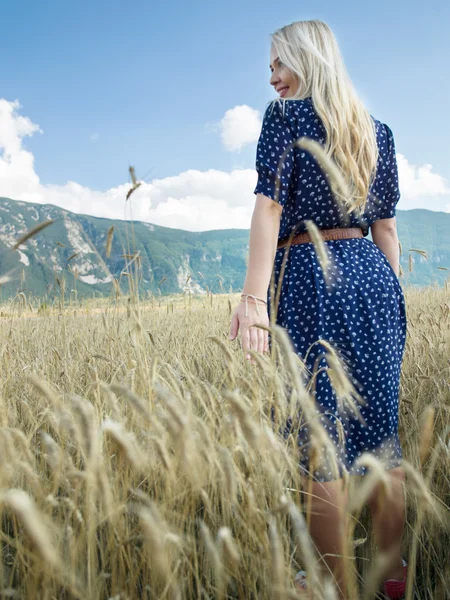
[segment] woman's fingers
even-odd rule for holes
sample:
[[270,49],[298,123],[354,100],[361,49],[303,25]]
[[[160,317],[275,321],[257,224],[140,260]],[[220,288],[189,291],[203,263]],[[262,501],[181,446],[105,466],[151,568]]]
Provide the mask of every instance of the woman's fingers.
[[[266,344],[266,339],[267,333],[262,329],[254,326],[249,328],[249,348],[262,354],[268,349],[268,341]],[[256,364],[253,358],[252,360],[252,364]],[[247,356],[247,350],[246,353]]]
[[245,358],[249,358],[249,353],[247,352],[251,349],[253,349],[252,344],[251,337],[250,328],[246,327],[241,327],[241,342],[244,355]]
[[264,330],[259,328],[258,331],[258,349],[261,354],[265,353],[264,352],[265,346],[265,332]]
[[241,327],[241,340],[243,352],[246,359],[251,359],[250,355],[249,350],[256,350],[258,345],[257,336],[255,339],[255,328],[249,327]]
[[260,316],[250,315],[250,318],[244,317],[242,306],[238,306],[232,316],[229,333],[229,339],[234,341],[240,330],[241,338],[241,345],[246,359],[250,359],[253,365],[257,363],[250,356],[249,350],[257,351],[262,354],[268,351],[269,347],[268,340],[268,332],[254,325],[261,322],[266,324],[266,320]]
[[254,326],[250,329],[254,332],[254,337],[251,339],[255,341],[252,343],[252,349],[256,350],[262,354],[268,350],[268,332],[263,329]]
[[258,352],[262,352],[261,335],[262,330],[256,327],[254,327],[256,343],[256,348],[255,348]]
[[259,351],[259,334],[258,336],[259,329],[255,327],[250,327],[250,332],[251,348],[256,351]]

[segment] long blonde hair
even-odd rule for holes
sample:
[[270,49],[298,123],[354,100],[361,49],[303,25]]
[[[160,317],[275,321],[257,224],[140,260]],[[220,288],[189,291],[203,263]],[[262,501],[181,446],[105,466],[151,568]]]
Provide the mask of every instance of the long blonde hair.
[[378,150],[374,120],[358,96],[346,69],[336,38],[330,29],[324,22],[317,20],[309,21],[296,21],[277,30],[271,35],[273,44],[281,61],[297,76],[299,85],[297,92],[288,99],[303,99],[311,96],[316,113],[321,120],[326,132],[325,154],[333,159],[348,187],[351,198],[345,199],[355,208],[363,210],[375,176],[378,157]]

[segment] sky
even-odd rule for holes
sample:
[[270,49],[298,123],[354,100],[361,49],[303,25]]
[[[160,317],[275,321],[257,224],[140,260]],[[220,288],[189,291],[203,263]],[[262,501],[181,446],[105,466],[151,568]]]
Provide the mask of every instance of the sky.
[[[322,19],[334,30],[352,81],[371,114],[391,127],[395,138],[401,190],[399,209],[422,208],[450,212],[450,122],[447,111],[450,104],[450,4],[445,0],[379,0],[374,4],[355,0],[284,0],[280,3],[264,0],[191,1],[117,0],[78,0],[72,3],[55,0],[0,0],[3,29],[0,38],[0,196],[21,200],[54,204],[75,212],[110,218],[133,218],[164,226],[195,231],[231,228],[249,228],[254,204],[256,146],[265,105],[277,95],[269,83],[270,33],[295,20]],[[129,187],[128,165],[133,165],[142,184],[126,205],[125,197]]]

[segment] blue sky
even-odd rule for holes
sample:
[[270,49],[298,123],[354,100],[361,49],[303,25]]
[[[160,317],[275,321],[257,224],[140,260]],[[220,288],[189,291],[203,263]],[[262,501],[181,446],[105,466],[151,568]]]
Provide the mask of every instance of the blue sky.
[[[450,180],[448,104],[450,100],[450,82],[448,74],[450,3],[439,0],[420,2],[416,0],[380,0],[374,4],[351,0],[302,2],[286,0],[280,3],[258,0],[215,2],[150,1],[82,0],[75,2],[18,0],[2,3],[2,33],[0,40],[2,71],[0,97],[10,102],[17,99],[21,106],[15,114],[27,117],[43,131],[21,139],[22,147],[34,155],[34,170],[43,186],[65,186],[69,180],[86,189],[102,192],[126,183],[129,163],[146,182],[174,177],[188,170],[229,172],[254,168],[256,142],[245,144],[238,152],[226,149],[216,127],[228,110],[244,105],[261,112],[274,94],[269,82],[270,32],[291,21],[317,18],[328,22],[337,37],[351,77],[372,114],[393,128],[398,153],[418,169],[429,164],[444,188],[435,201],[425,193],[403,208],[414,208],[417,204],[437,210],[450,210],[450,197],[445,193]],[[250,191],[248,209],[255,200]]]

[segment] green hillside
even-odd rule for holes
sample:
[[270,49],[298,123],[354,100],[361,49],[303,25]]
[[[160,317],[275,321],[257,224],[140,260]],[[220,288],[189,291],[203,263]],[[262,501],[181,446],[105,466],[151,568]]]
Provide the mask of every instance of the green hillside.
[[[55,206],[34,204],[0,198],[0,276],[13,270],[14,280],[2,286],[0,292],[3,300],[22,291],[38,296],[59,294],[58,281],[65,280],[66,297],[76,289],[79,298],[95,294],[108,295],[113,293],[112,276],[118,281],[125,292],[128,288],[128,281],[124,271],[129,260],[126,256],[139,251],[141,265],[139,286],[142,293],[165,294],[180,293],[187,289],[195,293],[240,291],[244,283],[248,252],[249,230],[240,229],[192,232],[138,222],[133,223],[75,214]],[[447,232],[450,225],[450,213],[421,210],[398,211],[397,216],[399,236],[403,250],[401,262],[404,273],[403,284],[422,286],[435,282],[441,286],[450,272],[438,268],[450,268],[450,240]],[[30,240],[18,250],[12,250],[12,246],[19,237],[38,223],[53,218],[55,223]],[[113,245],[110,257],[105,257],[105,247],[108,229],[114,225]],[[409,250],[414,248],[427,251],[428,260],[413,252],[413,272],[408,271]]]

